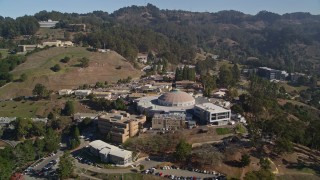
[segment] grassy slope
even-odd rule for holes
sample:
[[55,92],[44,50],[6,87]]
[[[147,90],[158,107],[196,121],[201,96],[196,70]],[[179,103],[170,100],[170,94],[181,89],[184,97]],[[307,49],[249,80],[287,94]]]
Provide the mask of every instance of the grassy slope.
[[[52,90],[57,90],[65,88],[76,88],[83,84],[93,84],[99,81],[115,82],[121,78],[125,78],[129,76],[134,77],[140,76],[141,72],[133,68],[131,64],[127,62],[124,58],[115,52],[103,53],[90,52],[81,47],[74,47],[70,48],[51,48],[28,56],[27,61],[16,68],[12,73],[15,79],[19,78],[21,74],[26,73],[29,78],[24,82],[15,82],[8,84],[0,89],[0,99],[5,99],[17,96],[31,95],[32,90],[37,83],[41,83]],[[90,59],[90,63],[89,67],[85,69],[78,67],[78,58],[86,57]],[[49,69],[56,64],[60,64],[62,70],[58,72],[54,72]],[[66,56],[71,57],[70,63],[64,64],[59,61]],[[115,68],[119,66],[123,67],[119,71]]]
[[2,54],[2,58],[5,58],[8,54],[8,49],[0,49],[0,53]]

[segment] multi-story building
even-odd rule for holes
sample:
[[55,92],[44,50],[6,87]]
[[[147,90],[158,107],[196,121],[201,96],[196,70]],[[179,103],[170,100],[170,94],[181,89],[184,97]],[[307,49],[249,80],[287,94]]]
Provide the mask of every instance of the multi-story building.
[[140,127],[144,124],[146,120],[146,116],[142,115],[130,115],[130,114],[123,111],[116,111],[114,110],[106,114],[99,116],[98,121],[98,127],[101,133],[105,134],[109,134],[112,141],[116,142],[121,143],[125,142],[128,138],[135,136],[139,131]]
[[100,157],[101,161],[107,163],[113,163],[119,165],[127,165],[131,163],[132,161],[132,152],[127,150],[121,149],[117,147],[104,142],[100,140],[97,140],[93,141],[89,144],[90,150],[91,153],[96,156]]
[[154,114],[153,118],[152,119],[152,128],[155,129],[179,129],[184,127],[186,123],[186,115],[184,114],[176,114],[173,113],[169,114]]
[[226,109],[211,103],[203,103],[205,104],[201,104],[195,105],[194,110],[194,115],[199,118],[200,122],[208,124],[216,124],[221,125],[226,124],[230,121],[231,115],[231,110]]
[[290,76],[290,81],[294,83],[298,82],[299,78],[307,76],[306,75],[302,73],[298,73],[294,72],[296,73],[291,73]]
[[282,71],[273,69],[266,67],[259,67],[257,73],[258,76],[271,80],[285,80],[285,79],[288,75],[289,74],[285,71]]

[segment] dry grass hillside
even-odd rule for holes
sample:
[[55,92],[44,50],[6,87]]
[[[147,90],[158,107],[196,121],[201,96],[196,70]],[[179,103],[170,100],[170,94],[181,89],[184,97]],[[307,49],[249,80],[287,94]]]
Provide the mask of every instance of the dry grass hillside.
[[[14,82],[6,85],[0,89],[0,99],[5,99],[19,96],[32,95],[32,90],[37,83],[42,83],[51,90],[57,90],[65,88],[76,88],[84,84],[94,84],[98,81],[105,82],[103,81],[115,82],[121,78],[126,78],[130,76],[134,78],[140,76],[141,72],[133,68],[133,66],[120,55],[113,51],[105,53],[91,52],[87,51],[85,48],[79,47],[74,47],[70,48],[51,48],[28,56],[27,61],[16,68],[12,73],[16,79],[19,79],[20,75],[24,73],[28,76],[27,80],[24,82]],[[90,60],[89,67],[80,69],[78,60],[83,57],[86,57]],[[50,68],[56,64],[60,64],[61,68],[60,72],[53,72]],[[60,60],[66,56],[70,57],[72,59],[67,63],[61,63]],[[121,66],[121,69],[117,68]]]

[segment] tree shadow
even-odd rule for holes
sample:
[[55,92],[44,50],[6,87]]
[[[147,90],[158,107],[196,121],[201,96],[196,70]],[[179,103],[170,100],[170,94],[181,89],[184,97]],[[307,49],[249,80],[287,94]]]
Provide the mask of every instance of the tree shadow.
[[234,167],[241,168],[242,166],[240,161],[232,160],[230,161],[224,161],[225,164],[229,166]]
[[291,169],[295,169],[303,171],[305,169],[309,169],[313,170],[316,174],[314,175],[320,176],[320,167],[319,163],[306,164],[301,162],[297,162],[299,163],[287,163],[286,168]]

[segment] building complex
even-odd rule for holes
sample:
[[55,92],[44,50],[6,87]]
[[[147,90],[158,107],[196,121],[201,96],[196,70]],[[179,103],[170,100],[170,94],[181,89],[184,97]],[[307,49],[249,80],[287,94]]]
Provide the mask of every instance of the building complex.
[[257,73],[258,76],[271,80],[285,80],[288,75],[289,74],[285,71],[277,70],[266,67],[259,67]]
[[122,149],[104,142],[100,140],[96,140],[89,143],[90,152],[95,156],[98,156],[102,162],[108,163],[112,163],[118,165],[130,165],[128,164],[132,163],[132,152],[127,150]]
[[231,115],[231,110],[226,109],[222,107],[215,105],[211,103],[206,103],[202,104],[199,104],[195,106],[194,111],[194,115],[199,118],[202,123],[211,124],[215,124],[222,125],[226,124],[230,121]]
[[146,116],[142,115],[130,115],[129,113],[122,111],[116,111],[114,110],[110,112],[99,116],[98,121],[98,125],[99,131],[103,134],[108,134],[113,142],[123,143],[124,142],[129,138],[135,136],[146,121]]

